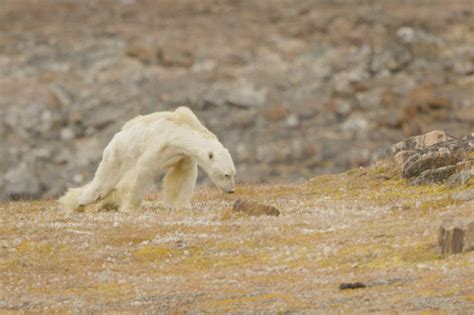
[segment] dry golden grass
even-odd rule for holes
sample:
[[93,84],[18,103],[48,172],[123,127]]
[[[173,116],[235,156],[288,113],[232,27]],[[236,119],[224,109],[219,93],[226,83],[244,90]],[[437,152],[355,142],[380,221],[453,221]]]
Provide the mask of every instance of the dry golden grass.
[[[387,311],[428,311],[463,312],[474,308],[474,252],[442,257],[437,250],[437,234],[439,223],[444,216],[472,216],[473,202],[454,202],[449,196],[456,190],[443,186],[408,186],[389,166],[381,164],[369,169],[355,169],[339,175],[324,175],[300,184],[272,185],[240,185],[234,195],[225,195],[212,188],[201,188],[195,195],[193,209],[167,210],[160,207],[158,192],[150,194],[145,211],[129,214],[110,212],[96,212],[92,208],[67,218],[53,201],[13,202],[0,205],[1,216],[0,279],[0,310],[60,311],[191,312],[221,313],[230,312],[319,312],[328,313]],[[251,217],[231,211],[233,202],[238,198],[258,201],[279,208],[282,215]],[[341,291],[337,288],[340,282],[361,281],[368,286],[364,289]]]

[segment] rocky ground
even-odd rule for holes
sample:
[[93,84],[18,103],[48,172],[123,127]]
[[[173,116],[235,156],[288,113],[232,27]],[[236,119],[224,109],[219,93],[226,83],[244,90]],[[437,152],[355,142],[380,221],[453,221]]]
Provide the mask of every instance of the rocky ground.
[[441,312],[467,314],[474,309],[474,134],[456,140],[440,130],[394,143],[386,157],[368,168],[357,168],[338,175],[323,175],[298,184],[272,185],[238,185],[235,194],[223,194],[213,188],[200,188],[190,209],[169,210],[163,207],[157,192],[149,195],[142,209],[128,215],[91,205],[82,212],[65,215],[55,201],[11,202],[0,204],[0,270],[2,285],[0,292],[0,310],[90,312],[105,311],[187,313],[272,312],[322,313],[371,312]]
[[[317,313],[416,312],[469,314],[474,308],[474,251],[442,256],[438,243],[438,233],[441,222],[446,217],[471,218],[474,205],[474,188],[472,180],[457,188],[446,185],[411,186],[390,163],[379,163],[371,168],[358,168],[339,175],[326,175],[298,184],[238,185],[235,195],[225,195],[212,188],[200,188],[194,199],[193,208],[171,211],[162,208],[157,193],[149,195],[144,211],[128,214],[113,212],[98,212],[92,207],[81,213],[65,216],[54,201],[12,202],[0,204],[0,311],[141,312],[192,313],[257,312],[262,313],[291,312],[312,314]],[[260,202],[279,209],[279,215],[249,215],[242,211],[231,210],[236,199]],[[366,288],[339,290],[341,283],[361,282]]]
[[390,145],[407,137],[436,129],[444,130],[454,137],[466,136],[474,129],[473,79],[474,69],[473,9],[471,1],[312,1],[264,0],[258,1],[172,0],[87,0],[81,1],[59,0],[2,0],[0,9],[0,199],[58,196],[68,187],[80,185],[91,178],[105,145],[126,120],[138,114],[170,109],[187,103],[230,149],[237,165],[240,181],[287,181],[308,178],[320,173],[333,173],[368,164],[384,153]]

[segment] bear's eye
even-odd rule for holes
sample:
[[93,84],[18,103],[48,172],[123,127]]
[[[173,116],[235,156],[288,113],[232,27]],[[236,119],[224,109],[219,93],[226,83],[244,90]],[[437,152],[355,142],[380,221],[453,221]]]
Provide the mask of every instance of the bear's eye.
[[213,152],[209,152],[208,155],[209,160],[211,160],[215,157],[214,156]]
[[223,175],[227,178],[230,178],[230,175],[228,174]]

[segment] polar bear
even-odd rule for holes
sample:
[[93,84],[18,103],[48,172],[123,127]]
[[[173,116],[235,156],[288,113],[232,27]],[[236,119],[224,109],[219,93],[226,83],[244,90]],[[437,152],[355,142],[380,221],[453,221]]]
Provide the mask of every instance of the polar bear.
[[167,207],[173,208],[186,207],[190,204],[198,173],[198,165],[206,172],[216,186],[225,192],[230,193],[234,192],[235,186],[234,179],[236,172],[233,161],[229,152],[219,141],[216,136],[205,127],[201,123],[190,109],[186,107],[179,107],[173,112],[157,112],[143,116],[139,116],[127,122],[111,141],[104,150],[102,159],[92,181],[82,187],[70,189],[59,201],[65,211],[71,212],[87,205],[97,202],[101,202],[101,206],[109,205],[118,207],[119,211],[128,212],[140,208],[142,200],[146,191],[160,171],[164,169],[168,170],[163,180],[162,200]]

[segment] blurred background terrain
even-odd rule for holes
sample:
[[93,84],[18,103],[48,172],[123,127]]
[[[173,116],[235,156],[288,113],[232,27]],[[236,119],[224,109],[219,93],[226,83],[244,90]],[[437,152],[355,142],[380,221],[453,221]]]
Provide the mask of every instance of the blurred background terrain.
[[80,185],[90,180],[100,160],[102,150],[125,121],[135,116],[188,105],[231,151],[238,170],[238,181],[285,182],[309,178],[322,173],[333,173],[368,164],[383,154],[390,145],[407,137],[440,128],[458,138],[474,130],[474,9],[471,1],[379,1],[189,0],[1,0],[0,5],[0,199],[18,198],[55,197],[68,187]]

